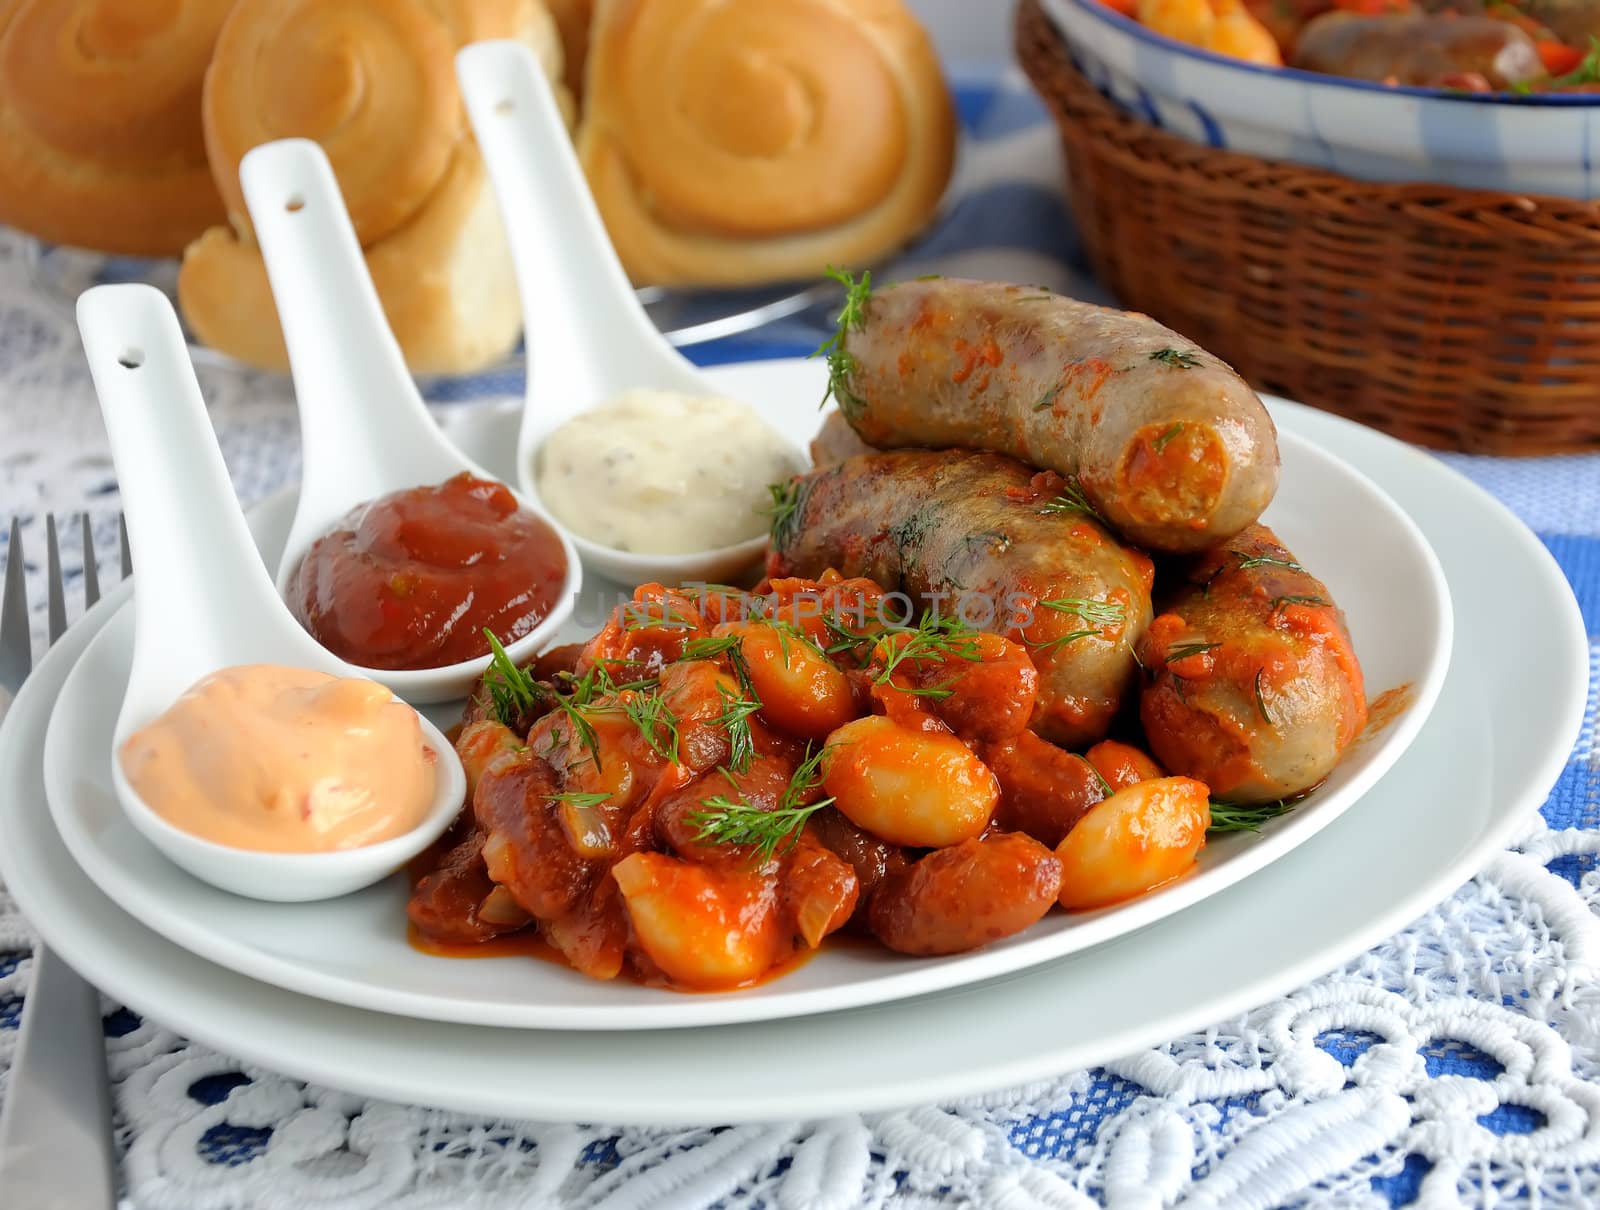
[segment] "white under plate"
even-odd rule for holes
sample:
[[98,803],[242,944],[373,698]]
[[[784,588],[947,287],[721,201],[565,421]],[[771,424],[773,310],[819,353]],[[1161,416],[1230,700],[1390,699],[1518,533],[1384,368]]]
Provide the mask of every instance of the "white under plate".
[[442,1024],[334,1005],[242,977],[174,946],[118,909],[79,869],[60,841],[45,805],[40,756],[49,715],[68,671],[127,594],[121,590],[69,633],[27,683],[0,731],[0,873],[47,943],[110,996],[201,1043],[281,1072],[367,1095],[476,1113],[540,1119],[666,1124],[805,1119],[951,1099],[1084,1067],[1208,1024],[1282,993],[1378,942],[1464,882],[1542,802],[1566,761],[1580,724],[1586,693],[1587,644],[1582,620],[1562,573],[1534,536],[1493,499],[1427,455],[1349,423],[1291,406],[1277,414],[1320,448],[1362,467],[1411,514],[1439,554],[1455,602],[1459,651],[1435,710],[1416,741],[1379,785],[1322,833],[1251,878],[1133,936],[1000,980],[900,1003],[780,1021],[673,1032],[550,1032]]
[[[1411,704],[1357,747],[1316,794],[1258,834],[1227,835],[1205,846],[1196,873],[1166,888],[1110,909],[1072,914],[1056,911],[1021,935],[960,956],[917,959],[865,945],[829,946],[797,970],[748,990],[717,994],[682,994],[620,980],[603,984],[557,964],[516,956],[463,959],[427,955],[407,943],[404,909],[408,888],[403,876],[336,900],[302,904],[269,903],[233,896],[177,870],[129,824],[111,788],[111,737],[131,658],[134,611],[126,608],[110,621],[68,679],[48,734],[44,777],[57,828],[72,854],[97,886],[141,923],[204,958],[275,986],[362,1008],[456,1023],[571,1030],[683,1028],[831,1011],[934,992],[1022,970],[1142,928],[1214,894],[1291,850],[1337,818],[1389,768],[1416,734],[1436,700],[1450,657],[1451,613],[1442,571],[1416,527],[1369,481],[1294,432],[1292,418],[1282,432],[1283,486],[1268,515],[1289,547],[1324,579],[1346,611],[1371,694],[1406,685]],[[815,422],[823,368],[816,362],[768,362],[716,377],[733,397],[753,400],[800,440]],[[472,458],[505,475],[504,452],[515,448],[514,415],[490,412],[456,427],[454,434]],[[254,529],[272,566],[291,514],[290,500],[280,495],[254,513]],[[599,626],[599,612],[586,607],[565,637],[584,638]],[[430,714],[443,726],[460,719],[457,707]]]

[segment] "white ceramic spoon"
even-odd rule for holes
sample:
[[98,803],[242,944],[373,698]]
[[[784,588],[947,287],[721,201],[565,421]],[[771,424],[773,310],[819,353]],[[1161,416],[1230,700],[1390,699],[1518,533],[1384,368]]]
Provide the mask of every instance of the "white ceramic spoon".
[[[457,74],[476,135],[495,188],[508,235],[523,308],[528,364],[525,402],[516,455],[520,487],[531,498],[538,499],[535,469],[538,452],[549,434],[572,417],[635,387],[704,395],[720,393],[655,328],[631,286],[602,224],[549,84],[528,48],[513,41],[490,41],[469,46],[457,54]],[[685,554],[652,554],[618,551],[575,534],[571,537],[589,567],[624,583],[716,580],[750,563],[765,546],[765,534],[734,545]],[[804,453],[791,446],[796,469],[809,465]]]
[[[492,479],[445,438],[428,413],[384,315],[329,161],[317,143],[294,138],[266,144],[249,151],[241,165],[241,181],[286,339],[300,415],[303,468],[295,519],[276,575],[283,594],[309,547],[355,507],[395,491],[439,483],[463,471]],[[432,703],[465,696],[490,662],[487,656],[431,669],[362,671],[414,703]],[[525,497],[520,503],[546,520],[561,539],[568,572],[552,611],[527,634],[506,645],[518,664],[534,656],[569,616],[582,580],[578,554],[559,526]]]
[[[109,436],[138,575],[135,580],[136,629],[131,676],[113,737],[117,754],[131,733],[154,719],[199,679],[223,667],[261,663],[307,668],[343,677],[361,674],[317,644],[297,623],[275,589],[250,536],[209,421],[176,315],[163,293],[145,285],[113,285],[91,288],[77,301],[78,322]],[[451,822],[465,797],[465,774],[448,739],[419,714],[424,739],[438,753],[436,794],[421,824],[399,837],[354,849],[304,855],[239,849],[196,837],[158,816],[131,787],[114,752],[113,781],[122,806],[137,829],[175,863],[213,886],[251,898],[290,902],[336,897],[382,879],[432,843]]]

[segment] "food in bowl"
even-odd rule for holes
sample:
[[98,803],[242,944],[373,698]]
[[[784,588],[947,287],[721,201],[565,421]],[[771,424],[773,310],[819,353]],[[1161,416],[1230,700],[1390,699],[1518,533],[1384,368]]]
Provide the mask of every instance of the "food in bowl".
[[437,754],[425,742],[416,712],[376,682],[290,667],[260,664],[225,667],[198,681],[158,717],[129,736],[118,754],[129,784],[150,809],[174,826],[212,843],[266,852],[311,853],[352,849],[401,836],[420,824],[435,796]]
[[1387,84],[1473,92],[1578,93],[1600,91],[1600,4],[1541,0],[1105,0],[1112,7],[1158,33],[1216,53],[1267,66],[1287,65],[1315,72]]
[[760,537],[766,528],[759,509],[768,498],[768,485],[799,470],[790,444],[743,403],[718,397],[637,388],[578,415],[554,430],[538,449],[534,474],[542,504],[575,534],[613,550],[657,554],[691,553],[730,546]]
[[508,643],[533,630],[556,605],[569,569],[559,535],[546,521],[523,507],[506,485],[462,472],[443,483],[396,491],[357,507],[310,547],[289,581],[286,596],[292,612],[311,635],[338,657],[367,669],[432,669],[477,658],[491,652],[485,631]]

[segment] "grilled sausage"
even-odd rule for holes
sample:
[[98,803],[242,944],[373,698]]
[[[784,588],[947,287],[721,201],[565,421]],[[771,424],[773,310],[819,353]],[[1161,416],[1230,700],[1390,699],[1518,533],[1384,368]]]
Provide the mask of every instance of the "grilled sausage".
[[[889,452],[853,458],[798,478],[793,488],[792,507],[776,526],[768,566],[771,576],[816,575],[831,567],[848,576],[863,575],[946,617],[956,614],[978,629],[1003,634],[1027,647],[1039,671],[1038,691],[1031,729],[1055,742],[1075,747],[1103,737],[1136,673],[1131,648],[1150,620],[1151,563],[1143,554],[1125,548],[1062,492],[1066,484],[1052,472],[1037,473],[1001,455],[954,450]],[[889,601],[890,609],[907,612],[904,601]]]
[[1363,677],[1341,612],[1324,585],[1304,570],[1266,527],[1257,525],[1193,563],[1184,586],[1150,626],[1140,645],[1141,660],[1153,678],[1142,692],[1140,711],[1150,748],[1166,768],[1204,782],[1215,796],[1242,802],[1269,801],[1303,794],[1325,779],[1367,720]]
[[879,452],[876,448],[865,443],[852,428],[841,412],[831,410],[824,418],[817,434],[810,444],[809,451],[813,465],[818,467],[827,466],[858,455]]
[[498,935],[523,927],[520,923],[502,923],[488,919],[481,914],[482,906],[495,890],[482,858],[484,834],[474,831],[442,857],[437,866],[417,883],[407,904],[407,915],[410,923],[425,940],[441,944],[458,945],[480,944]]
[[1000,783],[1001,796],[990,826],[1026,834],[1054,849],[1090,810],[1108,794],[1096,769],[1086,758],[1047,743],[1030,732],[1011,739],[979,746],[979,754]]
[[867,914],[872,933],[890,949],[906,954],[933,955],[963,952],[1022,931],[1042,918],[1055,903],[1061,887],[1061,863],[1049,849],[1021,833],[1001,833],[933,851],[914,863],[886,875],[873,894]]
[[1028,287],[946,279],[901,283],[873,292],[843,332],[834,393],[860,439],[876,447],[956,447],[996,451],[1077,480],[1088,499],[1126,540],[1154,550],[1194,553],[1217,543],[1253,523],[1275,494],[1279,465],[1275,428],[1257,395],[1228,366],[1148,317],[1087,304]]
[[1481,78],[1490,89],[1500,90],[1546,74],[1533,38],[1517,26],[1490,16],[1389,14],[1368,17],[1341,11],[1318,16],[1305,27],[1297,42],[1291,65],[1309,70],[1348,77],[1422,87],[1444,86],[1468,78]]

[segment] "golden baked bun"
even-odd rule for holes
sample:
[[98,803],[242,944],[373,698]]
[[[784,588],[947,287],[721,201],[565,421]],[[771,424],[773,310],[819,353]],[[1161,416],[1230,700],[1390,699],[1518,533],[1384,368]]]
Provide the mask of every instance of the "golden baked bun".
[[575,96],[581,97],[594,4],[594,0],[547,0],[547,5],[558,29],[565,68],[564,80]]
[[193,331],[207,344],[257,366],[286,368],[287,356],[262,259],[252,235],[237,171],[244,154],[262,142],[301,136],[317,140],[329,157],[386,314],[412,370],[456,373],[478,368],[508,353],[520,332],[521,310],[493,192],[469,131],[454,77],[454,54],[461,44],[489,37],[517,37],[531,44],[547,68],[559,73],[560,51],[553,21],[538,0],[239,0],[225,24],[206,78],[203,111],[207,147],[233,226],[211,229],[187,249],[179,278],[179,302]]
[[174,255],[224,212],[207,166],[200,116],[201,78],[232,0],[0,0],[0,220],[53,242],[134,255]]
[[815,276],[830,264],[858,264],[882,257],[924,226],[933,214],[952,170],[956,126],[951,100],[927,35],[899,0],[599,0],[592,27],[578,140],[580,157],[613,243],[630,275],[639,284],[730,285]]

